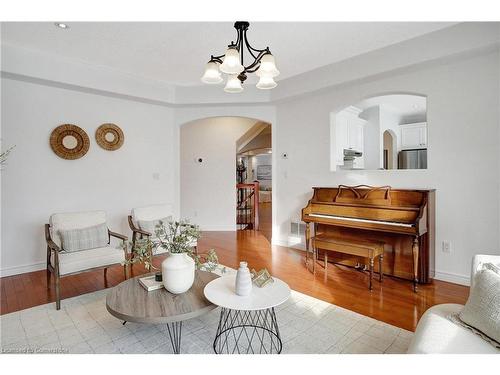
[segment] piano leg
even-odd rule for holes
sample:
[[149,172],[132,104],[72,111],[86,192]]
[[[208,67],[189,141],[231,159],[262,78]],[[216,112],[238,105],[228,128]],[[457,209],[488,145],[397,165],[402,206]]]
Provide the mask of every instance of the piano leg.
[[369,268],[370,272],[369,281],[369,290],[372,290],[373,270],[374,272],[374,259],[372,255],[369,260]]
[[317,260],[317,250],[315,246],[314,242],[313,240],[313,245],[312,252],[313,250],[312,257],[312,271],[314,275],[315,273],[315,268]]
[[379,281],[382,282],[383,280],[383,254],[379,255]]
[[413,259],[413,267],[414,277],[413,288],[415,293],[417,293],[418,275],[419,252],[419,239],[416,235],[413,241],[412,251]]
[[306,265],[306,269],[308,265],[309,250],[310,238],[310,224],[308,223],[306,223],[305,234],[306,256],[306,261],[305,259]]

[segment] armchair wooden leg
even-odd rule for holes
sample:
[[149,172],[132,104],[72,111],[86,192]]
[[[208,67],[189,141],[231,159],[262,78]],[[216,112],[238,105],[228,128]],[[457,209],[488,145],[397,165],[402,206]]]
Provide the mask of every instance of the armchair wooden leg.
[[47,261],[46,275],[47,285],[47,289],[50,289],[50,276],[51,270],[50,272],[49,266],[51,266],[50,259],[51,261],[51,250],[47,245],[47,256],[46,263]]
[[56,309],[59,310],[60,310],[61,303],[60,302],[60,278],[58,272],[55,276],[55,282],[56,300]]
[[60,292],[60,276],[59,261],[58,254],[56,251],[54,254],[54,265],[52,269],[55,284],[56,304],[56,310],[60,310],[61,303]]
[[107,288],[108,288],[107,270],[107,268],[104,268],[103,271],[104,283],[104,287]]
[[47,289],[50,289],[51,285],[51,273],[49,269],[47,267],[46,271],[46,275]]

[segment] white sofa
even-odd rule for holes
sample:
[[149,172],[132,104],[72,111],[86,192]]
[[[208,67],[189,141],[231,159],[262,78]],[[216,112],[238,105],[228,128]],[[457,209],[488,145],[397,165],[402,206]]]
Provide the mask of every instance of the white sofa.
[[[135,245],[136,240],[144,238],[150,238],[154,241],[155,234],[145,230],[140,225],[140,221],[152,221],[161,220],[167,218],[174,218],[172,205],[168,204],[158,204],[156,205],[151,205],[132,209],[131,214],[128,218],[130,228],[133,232],[132,239],[132,252]],[[160,248],[156,248],[154,254],[155,255],[165,254],[167,250]],[[194,240],[191,245],[196,250],[198,241]]]
[[[462,311],[463,305],[457,304],[442,304],[431,307],[427,310],[422,317],[419,322],[413,338],[408,350],[408,354],[431,354],[435,353],[444,354],[500,354],[500,350],[497,349],[470,330],[466,328],[454,323],[446,317],[450,315]],[[480,269],[483,263],[492,263],[500,265],[500,256],[486,255],[476,255],[473,259],[471,274],[471,283],[472,283],[476,272]]]
[[[107,267],[117,264],[123,264],[127,256],[127,252],[126,247],[120,248],[115,245],[110,245],[110,237],[116,237],[124,243],[128,240],[126,236],[107,230],[108,234],[108,244],[103,247],[93,248],[71,252],[66,252],[62,247],[62,243],[59,231],[64,230],[80,229],[106,223],[106,213],[103,211],[90,211],[86,212],[64,213],[54,214],[50,216],[49,223],[45,225],[45,234],[47,245],[47,287],[50,288],[50,278],[53,273],[55,279],[56,303],[56,309],[60,309],[60,277],[91,270],[100,269],[104,269],[105,278]],[[128,278],[128,266],[124,265],[124,272],[125,278]]]

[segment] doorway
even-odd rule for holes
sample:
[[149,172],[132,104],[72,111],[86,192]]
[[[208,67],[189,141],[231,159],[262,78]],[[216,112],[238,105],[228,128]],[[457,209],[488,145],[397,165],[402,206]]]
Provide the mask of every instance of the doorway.
[[259,230],[271,243],[272,229],[272,129],[271,124],[265,122],[259,121],[242,136],[237,142],[237,151],[236,155],[237,163],[237,168],[236,172],[237,180],[237,230]]
[[395,147],[396,141],[395,137],[390,130],[385,130],[383,134],[383,168],[387,170],[388,169],[396,169],[396,158]]

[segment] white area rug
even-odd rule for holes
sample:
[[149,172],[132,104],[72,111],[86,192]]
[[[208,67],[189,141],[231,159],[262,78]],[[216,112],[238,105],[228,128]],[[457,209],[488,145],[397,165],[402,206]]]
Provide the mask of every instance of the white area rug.
[[[61,310],[57,311],[52,303],[0,316],[1,348],[3,353],[172,353],[172,349],[165,325],[139,324],[130,322],[125,325],[107,312],[105,305],[107,290],[102,290],[61,301]],[[291,298],[276,309],[277,318],[283,343],[283,353],[303,354],[338,353],[406,353],[413,333],[342,308],[292,290]],[[220,309],[216,309],[202,317],[183,322],[181,352],[186,354],[213,353],[212,346],[218,322]]]

